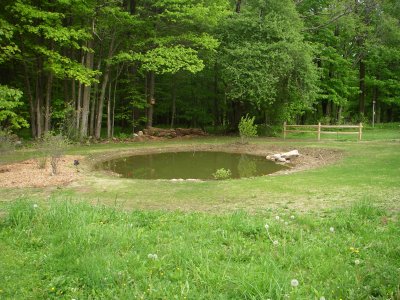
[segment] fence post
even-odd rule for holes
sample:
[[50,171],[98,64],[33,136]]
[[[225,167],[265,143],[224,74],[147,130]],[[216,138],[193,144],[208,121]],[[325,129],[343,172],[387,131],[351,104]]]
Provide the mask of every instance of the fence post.
[[361,121],[359,124],[359,131],[358,140],[361,141],[362,139],[362,126],[363,128]]
[[320,141],[321,133],[321,124],[319,121],[318,126],[318,141]]
[[283,138],[286,139],[286,120],[283,125]]

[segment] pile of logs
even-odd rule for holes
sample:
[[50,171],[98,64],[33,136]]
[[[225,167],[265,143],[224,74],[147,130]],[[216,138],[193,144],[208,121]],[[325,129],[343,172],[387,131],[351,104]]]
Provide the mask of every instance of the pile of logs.
[[197,128],[185,128],[167,129],[151,127],[143,130],[144,135],[160,137],[169,138],[179,137],[186,136],[204,136],[208,135],[202,130]]

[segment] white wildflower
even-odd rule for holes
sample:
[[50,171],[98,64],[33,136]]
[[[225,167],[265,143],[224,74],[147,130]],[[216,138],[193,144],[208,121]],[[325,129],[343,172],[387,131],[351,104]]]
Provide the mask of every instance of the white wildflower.
[[354,261],[355,265],[359,265],[360,264],[360,260],[358,259],[357,259]]
[[288,225],[288,222],[283,223],[286,225]]
[[33,208],[35,209],[39,207],[37,204],[33,204]]
[[330,227],[329,231],[330,229],[330,232],[334,233],[333,232],[335,231],[334,227]]
[[321,296],[319,300],[325,300],[327,299],[323,296]]
[[266,225],[264,226],[267,231],[269,229],[269,225],[268,224],[264,224]]
[[277,220],[281,219],[280,218],[278,215],[274,218]]
[[148,254],[148,258],[151,259],[155,260],[159,258],[158,257],[157,254],[150,254],[152,253]]
[[274,246],[276,246],[280,243],[276,240],[274,240],[273,243]]
[[291,219],[295,219],[295,216],[293,215],[290,216]]
[[292,279],[291,282],[291,286],[293,287],[297,287],[299,285],[299,281],[296,279]]

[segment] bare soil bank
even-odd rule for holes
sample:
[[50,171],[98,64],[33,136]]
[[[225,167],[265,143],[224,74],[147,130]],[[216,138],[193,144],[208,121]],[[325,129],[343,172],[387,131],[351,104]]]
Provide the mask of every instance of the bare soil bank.
[[[35,187],[64,186],[81,179],[89,174],[90,167],[99,162],[115,158],[133,155],[168,152],[187,151],[220,151],[238,153],[242,153],[263,156],[286,152],[294,149],[290,147],[281,147],[269,145],[259,145],[234,143],[223,145],[193,145],[174,147],[150,148],[115,151],[86,159],[82,156],[74,156],[68,155],[61,158],[59,164],[59,173],[56,175],[51,175],[50,165],[48,162],[45,169],[40,169],[36,160],[32,159],[26,161],[0,166],[0,187],[15,187],[19,188],[26,187]],[[294,159],[287,165],[291,168],[272,174],[275,175],[285,174],[319,167],[334,163],[343,157],[343,153],[338,150],[311,148],[296,148],[300,151],[300,156]],[[81,162],[77,169],[73,163],[77,159]]]

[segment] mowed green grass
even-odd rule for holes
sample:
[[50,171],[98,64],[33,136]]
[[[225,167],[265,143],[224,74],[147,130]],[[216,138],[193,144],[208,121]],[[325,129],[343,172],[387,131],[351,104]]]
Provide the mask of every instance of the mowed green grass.
[[[324,148],[342,151],[343,157],[334,164],[293,174],[236,180],[201,182],[178,182],[118,179],[99,174],[91,175],[72,186],[47,189],[1,189],[0,214],[0,299],[249,299],[370,299],[400,299],[400,151],[400,133],[397,128],[387,129],[378,128],[365,131],[365,141],[359,142],[353,139],[316,141],[294,137],[283,141],[279,139],[253,139],[252,143],[268,146],[275,145],[292,148]],[[97,145],[70,149],[70,153],[96,156],[107,152],[149,147],[154,148],[211,144],[228,144],[236,142],[236,138],[208,138],[198,140],[112,145]],[[299,283],[296,288],[290,284],[294,278]],[[19,152],[14,158],[26,156],[26,152]]]
[[[399,298],[400,266],[400,224],[397,217],[373,206],[366,201],[354,204],[350,209],[319,213],[290,215],[284,212],[274,211],[252,214],[241,211],[218,215],[194,212],[190,213],[153,211],[124,211],[120,209],[65,201],[50,201],[45,208],[27,200],[18,200],[10,207],[9,214],[1,223],[0,232],[0,298],[7,299],[206,299],[321,299],[395,299]],[[292,280],[298,280],[298,286],[292,286]]]

